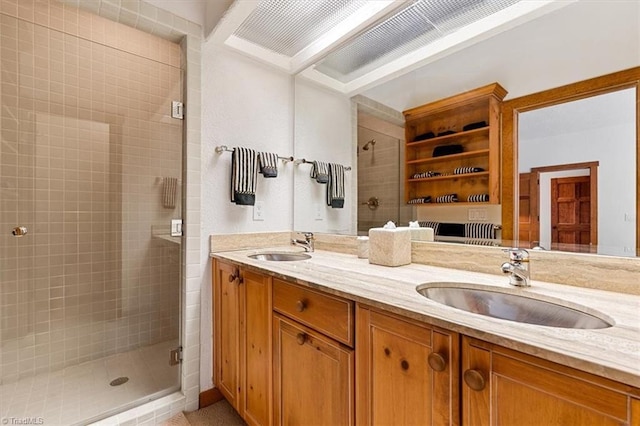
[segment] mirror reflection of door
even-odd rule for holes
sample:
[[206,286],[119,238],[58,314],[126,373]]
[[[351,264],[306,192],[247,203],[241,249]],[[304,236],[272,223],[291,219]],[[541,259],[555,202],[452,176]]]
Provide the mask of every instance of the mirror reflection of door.
[[576,252],[590,252],[592,246],[596,245],[597,241],[592,240],[591,231],[592,216],[591,207],[591,193],[590,186],[591,180],[589,176],[557,178],[551,179],[551,249]]
[[[538,245],[546,249],[557,249],[567,251],[582,251],[621,256],[635,256],[637,195],[636,182],[636,88],[625,88],[619,90],[522,112],[518,117],[518,171],[520,175],[519,224],[519,245],[532,247]],[[576,194],[563,200],[557,211],[559,222],[552,233],[551,214],[551,179],[574,177],[580,175],[590,176],[588,209],[586,202],[579,202]],[[590,231],[565,230],[563,225],[572,222]],[[559,188],[569,192],[573,190],[568,186]],[[586,191],[584,186],[572,191]],[[530,174],[528,186],[526,174]]]

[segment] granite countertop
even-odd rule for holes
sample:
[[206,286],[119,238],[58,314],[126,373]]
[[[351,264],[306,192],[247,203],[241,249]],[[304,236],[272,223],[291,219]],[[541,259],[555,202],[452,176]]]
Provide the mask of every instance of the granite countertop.
[[[398,267],[387,267],[369,264],[367,259],[360,259],[353,255],[318,250],[307,260],[288,262],[275,262],[251,259],[249,254],[280,251],[292,251],[290,247],[219,252],[210,256],[240,264],[250,269],[254,269],[358,302],[399,314],[578,369],[640,388],[640,296],[549,283],[532,280],[531,287],[523,289],[509,286],[507,276],[486,274],[415,264]],[[470,313],[440,304],[419,295],[415,289],[417,285],[430,282],[459,282],[493,286],[507,292],[524,294],[537,298],[562,299],[568,307],[577,304],[591,311],[596,311],[616,322],[611,328],[587,330],[557,328],[513,322]],[[535,263],[531,274],[535,279]]]

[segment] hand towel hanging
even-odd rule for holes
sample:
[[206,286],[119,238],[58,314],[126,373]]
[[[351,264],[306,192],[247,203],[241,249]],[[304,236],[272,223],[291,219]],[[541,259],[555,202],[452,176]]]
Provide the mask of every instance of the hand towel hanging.
[[277,177],[278,172],[277,167],[278,159],[278,155],[274,153],[261,152],[258,154],[259,164],[259,172],[266,178],[273,178]]
[[232,155],[231,180],[231,201],[239,205],[255,205],[255,194],[257,179],[257,170],[258,160],[256,152],[252,149],[240,147],[234,147]]
[[310,175],[312,179],[314,179],[319,183],[324,184],[329,182],[329,167],[328,163],[323,162],[319,161],[313,161],[312,163]]
[[343,208],[344,206],[345,191],[344,186],[344,166],[339,164],[328,163],[329,177],[329,181],[327,187],[327,205],[333,208]]
[[163,187],[162,202],[164,208],[174,209],[175,208],[178,179],[171,177],[165,177],[162,179]]

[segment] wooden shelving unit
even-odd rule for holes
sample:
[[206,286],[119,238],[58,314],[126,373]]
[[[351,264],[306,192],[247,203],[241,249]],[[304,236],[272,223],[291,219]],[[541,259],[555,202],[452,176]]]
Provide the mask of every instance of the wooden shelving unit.
[[[501,103],[507,92],[497,82],[468,92],[404,111],[406,144],[405,155],[405,201],[430,196],[434,200],[440,195],[457,194],[459,202],[451,205],[472,205],[488,203],[467,203],[468,195],[489,194],[489,204],[499,204],[500,188],[500,119]],[[434,147],[450,145],[462,145],[462,153],[433,157]],[[461,167],[472,167],[484,169],[480,172],[459,174],[453,174],[455,169]],[[436,135],[447,131],[452,131],[456,133],[416,141],[416,137],[430,132]],[[445,174],[441,176],[414,179],[413,175],[430,171]],[[462,129],[469,124],[485,122],[484,126],[466,131]],[[436,203],[421,204],[421,206],[444,205]]]

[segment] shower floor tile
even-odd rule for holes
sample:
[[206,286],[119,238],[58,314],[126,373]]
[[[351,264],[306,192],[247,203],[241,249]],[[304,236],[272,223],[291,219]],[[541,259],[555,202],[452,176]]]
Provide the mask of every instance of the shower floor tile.
[[[9,424],[26,424],[22,419],[34,419],[28,424],[59,425],[84,424],[115,413],[176,390],[179,386],[179,366],[169,366],[169,351],[178,345],[177,341],[172,340],[73,366],[58,371],[26,378],[0,386],[0,420]],[[111,386],[110,382],[119,377],[129,377],[128,382],[118,386]]]

